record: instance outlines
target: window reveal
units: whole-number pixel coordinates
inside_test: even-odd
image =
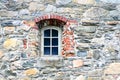
[[[43,38],[43,55],[58,55],[59,54],[60,46],[60,39],[59,34],[60,36],[59,32],[61,31],[57,30],[59,29],[54,27],[50,27],[44,30],[43,31],[43,35],[44,33]]]

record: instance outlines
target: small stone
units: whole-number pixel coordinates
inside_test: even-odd
[[[81,20],[83,26],[96,26],[100,23],[98,21],[90,20]]]
[[[28,77],[23,77],[25,78],[21,78],[20,80],[32,80]]]
[[[45,11],[46,12],[56,12],[57,10],[58,9],[54,6],[49,4],[46,8]]]
[[[73,9],[69,8],[57,8],[57,12],[60,13],[68,13],[73,11]]]
[[[15,26],[20,26],[22,22],[21,20],[14,20],[16,21],[12,21],[12,24]]]
[[[85,51],[78,51],[77,54],[78,57],[83,57],[87,56],[87,52]]]
[[[111,63],[108,67],[108,68],[104,70],[104,74],[120,74],[120,63]]]
[[[1,26],[5,27],[8,26],[12,27],[13,25],[12,21],[9,21],[1,23]]]
[[[107,3],[120,3],[120,1],[118,0],[100,0]]]
[[[7,34],[13,33],[15,31],[15,27],[11,27],[10,25],[10,27],[8,26],[6,27],[4,27],[4,33]]]
[[[114,20],[118,20],[120,16],[120,12],[116,10],[113,10],[109,12],[108,16],[112,17]]]
[[[116,7],[119,12],[120,10],[120,5],[117,5]]]
[[[23,9],[19,11],[19,15],[29,15],[30,13],[28,9]]]
[[[71,0],[56,0],[56,4],[59,5],[65,5],[73,1]]]
[[[24,21],[23,23],[27,25],[32,27],[36,26],[36,23],[33,21]]]
[[[79,67],[82,67],[84,63],[83,60],[73,60],[73,67],[77,67],[75,68]]]
[[[40,4],[36,2],[31,2],[29,5],[29,9],[28,7],[29,11],[33,12],[39,10],[44,10],[45,8],[46,7],[42,4]]]
[[[16,49],[18,45],[17,40],[18,39],[10,38],[12,39],[8,39],[3,43],[3,47],[9,50],[10,49],[14,50],[15,49]]]
[[[35,68],[30,68],[32,69],[29,69],[25,71],[24,70],[25,75],[30,76],[35,75],[40,72],[39,71],[39,70]]]
[[[4,10],[0,10],[0,14],[1,12],[0,16],[3,17],[13,17],[18,16],[18,12],[16,11],[10,11]]]
[[[85,32],[92,33],[96,31],[97,27],[98,26],[83,26],[83,31]],[[91,24],[90,23],[90,25],[91,25]]]
[[[102,8],[97,7],[93,7],[89,9],[82,15],[85,17],[89,18],[93,18],[98,17],[96,18],[100,17],[103,17],[107,15],[108,13],[108,11]]]
[[[120,22],[116,21],[110,21],[106,22],[108,25],[116,25]]]
[[[97,2],[94,0],[74,0],[72,1],[80,4],[95,4]]]
[[[74,80],[85,80],[85,76],[81,75],[79,76]]]
[[[93,58],[97,60],[100,58],[100,51],[99,50],[95,50],[94,52],[93,50]]]
[[[3,51],[0,51],[0,58],[2,58],[4,56]]]

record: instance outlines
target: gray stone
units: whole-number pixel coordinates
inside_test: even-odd
[[[59,5],[65,5],[73,1],[71,0],[56,0],[56,4]]]
[[[29,8],[28,8],[30,12],[38,11],[39,10],[44,10],[45,8],[46,7],[42,4],[36,2],[32,2],[29,4]]]
[[[2,17],[13,17],[18,16],[18,12],[14,11],[1,10],[0,11],[1,14],[0,15]]]
[[[0,3],[0,9],[7,9],[7,7],[2,3]]]
[[[78,51],[77,54],[78,57],[83,57],[87,56],[87,52],[85,51]]]
[[[109,16],[113,18],[114,20],[118,20],[119,16],[120,16],[120,12],[116,10],[112,10],[114,11],[110,11],[108,15]]]
[[[11,70],[5,70],[5,75],[10,76],[17,76],[17,74]]]
[[[14,26],[12,22],[13,21],[9,21],[1,23],[1,26],[5,27],[8,26]]]
[[[74,80],[85,80],[85,76],[81,75],[79,76]]]
[[[55,6],[51,5],[47,5],[46,10],[45,8],[45,12],[56,12],[57,8]]]
[[[23,9],[19,11],[19,15],[29,15],[30,13],[28,9]]]
[[[89,9],[82,15],[85,17],[91,18],[95,18],[96,16],[96,18],[101,17],[103,17],[107,15],[108,13],[108,11],[102,8],[97,7],[93,7]]]
[[[72,0],[75,2],[81,4],[88,5],[92,4],[92,5],[96,3],[96,1],[94,0]]]
[[[25,9],[29,7],[28,4],[23,2],[24,3],[20,3],[16,6],[16,10],[23,9]]]
[[[95,50],[93,53],[93,58],[97,60],[100,58],[100,51],[99,50]]]
[[[120,1],[118,0],[99,0],[107,3],[120,3]]]
[[[19,26],[23,23],[22,22],[21,20],[15,20],[11,22],[13,23],[12,24],[15,26]]]

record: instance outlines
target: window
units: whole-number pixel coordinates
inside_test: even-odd
[[[42,54],[45,56],[58,55],[59,55],[60,51],[60,43],[61,45],[60,38],[61,40],[60,33],[61,31],[59,27],[53,27],[49,26],[51,27],[46,27],[42,29],[42,47],[41,45],[42,49],[41,47],[42,51]]]

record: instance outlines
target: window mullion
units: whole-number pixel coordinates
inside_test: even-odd
[[[52,29],[50,29],[50,55],[52,55]]]

